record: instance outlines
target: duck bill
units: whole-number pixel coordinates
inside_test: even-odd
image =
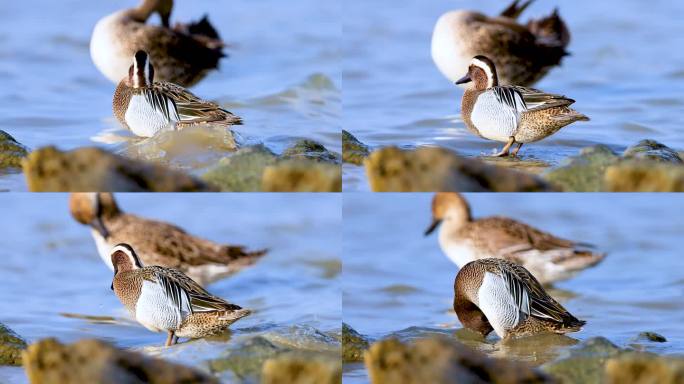
[[[91,224],[94,230],[95,229],[103,238],[107,239],[109,237],[109,233],[105,226],[100,217],[98,217],[92,221]]]
[[[460,79],[455,82],[456,85],[464,84],[469,82],[472,81],[472,80],[469,75],[470,74],[467,74]]]
[[[425,236],[429,236],[441,223],[441,220],[433,219],[432,223],[431,224],[426,230],[424,234]]]

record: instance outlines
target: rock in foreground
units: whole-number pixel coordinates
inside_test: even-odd
[[[337,384],[342,382],[342,365],[338,356],[315,353],[287,353],[266,361],[262,367],[261,384]]]
[[[611,384],[648,384],[652,383],[665,384],[679,384],[684,383],[684,358],[656,356],[643,354],[639,355],[627,356],[608,360],[605,367],[605,382]]]
[[[342,334],[342,339],[343,361],[348,362],[362,361],[364,352],[369,346],[369,341],[346,323],[343,323]]]
[[[391,383],[414,384],[433,383],[437,384],[460,383],[550,383],[555,381],[543,373],[535,370],[523,363],[491,358],[469,348],[453,340],[441,337],[432,337],[418,340],[411,344],[404,344],[395,339],[388,339],[373,344],[365,355],[365,361],[372,383],[377,384]]]
[[[169,192],[214,191],[213,187],[202,181],[179,171],[172,170],[160,165],[133,160],[112,154],[99,148],[91,147],[81,148],[70,151],[61,151],[53,147],[45,147],[31,153],[23,163],[23,168],[30,192],[57,191],[67,192],[90,191]]]
[[[105,384],[154,383],[162,384],[171,383],[219,383],[215,378],[204,373],[191,368],[157,359],[148,357],[139,353],[120,350],[107,343],[93,339],[83,340],[70,345],[61,344],[54,339],[45,339],[28,347],[23,356],[25,369],[30,383],[53,384],[66,384],[97,383]]]
[[[22,351],[26,348],[27,344],[23,339],[10,329],[1,323],[0,324],[0,365],[21,365],[21,359]]]
[[[0,170],[6,168],[21,168],[21,162],[23,158],[27,156],[28,152],[27,148],[18,142],[10,135],[0,129]]]
[[[267,192],[340,192],[342,187],[341,170],[339,165],[324,163],[316,163],[311,161],[293,160],[282,161],[275,165],[268,166],[263,170],[262,187],[262,191]]]
[[[364,160],[370,153],[369,147],[359,141],[355,136],[343,129],[342,134],[342,140],[343,160],[345,163],[349,163],[357,165],[362,165]]]
[[[365,161],[366,170],[372,190],[378,192],[427,192],[448,191],[481,192],[515,192],[554,191],[551,185],[536,176],[488,164],[476,159],[463,158],[451,151],[443,148],[429,147],[423,147],[413,150],[403,150],[396,147],[387,147],[373,152]]]

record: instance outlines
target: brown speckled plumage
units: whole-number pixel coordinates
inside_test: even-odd
[[[511,218],[499,216],[472,219],[468,202],[458,193],[437,193],[433,199],[432,209],[434,226],[441,223],[440,243],[444,251],[448,251],[446,242],[468,246],[474,259],[495,258],[504,259],[524,266],[539,280],[546,284],[572,277],[575,273],[595,265],[605,258],[605,253],[593,252],[588,244],[582,244],[558,237]]]
[[[113,248],[111,257],[115,272],[111,287],[121,302],[136,319],[149,329],[169,332],[168,345],[174,344],[177,337],[201,338],[225,331],[229,325],[241,318],[249,315],[250,311],[211,294],[179,270],[157,266],[141,267],[137,254],[129,244],[121,243]],[[155,289],[142,290],[145,283],[159,287]],[[158,317],[149,317],[150,311],[159,313]],[[164,291],[165,300],[155,296]],[[143,317],[141,320],[140,304],[143,308]],[[176,318],[175,311],[182,317]],[[159,319],[156,323],[153,319]]]
[[[578,331],[585,323],[572,315],[561,305],[547,294],[539,282],[522,266],[505,260],[497,259],[481,259],[467,264],[459,271],[454,284],[454,308],[459,319],[465,327],[479,332],[485,336],[494,329],[485,314],[480,310],[478,303],[485,298],[480,295],[491,294],[480,290],[486,272],[501,276],[506,275],[506,277],[516,289],[508,292],[516,298],[521,292],[525,292],[529,300],[530,314],[524,314],[525,308],[520,309],[522,317],[518,324],[511,328],[505,330],[506,334],[500,336],[504,338],[523,336],[543,332],[565,333]],[[500,299],[500,297],[495,296],[487,299],[491,301]]]
[[[144,265],[157,265],[179,269],[201,283],[205,284],[238,271],[253,264],[265,254],[267,250],[247,251],[244,246],[220,244],[191,235],[178,226],[125,213],[120,210],[111,193],[85,194],[74,193],[70,199],[71,214],[81,223],[91,225],[98,212],[93,211],[93,207],[100,207],[100,219],[109,233],[109,237],[105,240],[111,246],[120,243],[128,243],[136,250]],[[218,267],[215,274],[212,270],[212,266]],[[92,204],[92,199],[98,199],[97,204]]]

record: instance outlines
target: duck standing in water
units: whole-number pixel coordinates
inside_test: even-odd
[[[134,250],[130,245],[123,243],[115,246],[111,251],[111,261],[114,268],[114,276],[111,288],[122,303],[136,320],[145,327],[154,332],[167,332],[168,336],[165,346],[175,345],[179,337],[192,338],[201,338],[217,334],[224,331],[234,322],[250,314],[250,311],[211,294],[179,270],[157,266],[142,266]]]
[[[191,126],[212,123],[210,124],[230,126],[243,124],[241,118],[224,109],[215,103],[202,100],[181,86],[167,82],[155,81],[155,69],[148,54],[142,50],[135,53],[127,76],[121,80],[115,91],[113,99],[113,111],[119,122],[138,136],[145,137],[150,137],[164,130],[173,130]]]
[[[173,0],[143,0],[138,7],[118,11],[101,19],[96,25],[93,31],[90,44],[91,58],[98,69],[113,83],[117,83],[127,75],[131,57],[139,50],[148,51],[155,59],[157,79],[188,87],[197,83],[210,71],[218,68],[220,59],[225,56],[223,52],[224,44],[206,16],[199,22],[188,24],[177,24],[175,28],[170,28],[170,17],[173,6]],[[145,23],[153,13],[159,13],[162,22],[160,26]]]
[[[546,293],[540,283],[522,266],[500,259],[481,259],[469,263],[459,270],[454,285],[455,296],[454,301],[454,309],[462,325],[485,336],[493,330],[503,339],[525,336],[546,332],[562,334],[579,331],[586,322],[576,318]]]
[[[520,4],[520,0],[514,0],[499,16],[489,17],[479,12],[462,10],[448,12],[441,16],[435,26],[432,37],[432,58],[439,70],[453,83],[466,71],[472,57],[482,55],[492,58],[499,70],[499,79],[502,84],[516,84],[526,86],[532,85],[543,77],[554,67],[560,64],[562,58],[568,54],[566,50],[570,40],[570,34],[564,22],[560,17],[557,10],[547,17],[530,20],[526,25],[518,23],[517,18],[534,0],[529,0]]]
[[[512,144],[519,144],[511,155],[516,156],[523,144],[538,141],[553,134],[565,126],[577,121],[589,121],[588,117],[570,108],[575,101],[562,95],[546,93],[539,90],[513,85],[499,85],[497,70],[492,60],[484,56],[475,56],[472,60],[466,75],[459,79],[456,84],[473,83],[465,91],[462,98],[461,109],[462,118],[468,129],[479,136],[487,139],[506,143],[501,151],[493,155],[497,157],[508,156]]]

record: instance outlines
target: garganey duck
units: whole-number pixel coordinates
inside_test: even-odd
[[[502,339],[531,335],[544,332],[550,332],[562,334],[579,331],[586,322],[576,318],[545,292],[542,286],[529,271],[520,265],[499,259],[480,259],[468,263],[459,270],[454,283],[454,309],[460,321],[464,327],[480,333],[485,336],[493,330]]]
[[[472,57],[482,55],[493,58],[499,71],[500,81],[504,84],[532,85],[543,77],[553,67],[560,64],[561,60],[567,53],[565,49],[569,43],[570,37],[568,29],[556,10],[549,16],[535,20],[530,20],[526,26],[516,22],[517,17],[528,7],[533,0],[520,3],[516,0],[498,16],[490,17],[478,12],[461,10],[447,12],[439,18],[435,26],[432,38],[432,57],[439,70],[451,81],[455,81],[466,71]]]
[[[124,242],[133,245],[146,265],[157,265],[179,269],[201,284],[205,284],[239,271],[253,264],[265,254],[266,250],[248,251],[242,246],[218,244],[189,234],[177,226],[167,223],[144,218],[120,211],[112,193],[73,193],[70,198],[70,211],[75,220],[92,228],[92,234],[100,256],[110,269],[114,269],[111,260],[111,248],[117,244]]]
[[[439,233],[439,243],[442,250],[450,260],[462,268],[468,263],[478,259],[491,258],[499,258],[522,265],[534,275],[536,279],[545,284],[570,278],[580,271],[597,264],[605,258],[605,253],[592,252],[590,245],[575,242],[557,237],[523,223],[507,217],[498,216],[473,219],[469,204],[459,193],[437,193],[432,200],[432,223],[425,233],[426,237],[442,224]]]
[[[564,96],[547,93],[535,89],[512,85],[499,85],[496,68],[493,62],[485,56],[477,56],[472,59],[467,74],[456,82],[456,84],[473,83],[465,90],[462,100],[461,109],[462,119],[470,131],[484,138],[507,143],[503,149],[493,156],[508,156],[511,145],[518,144],[512,155],[516,156],[523,144],[538,141],[553,134],[563,127],[577,121],[589,121],[588,117],[570,108],[575,101]]]
[[[111,288],[124,306],[137,321],[152,332],[168,332],[166,346],[174,345],[179,337],[190,338],[200,338],[210,336],[226,330],[230,324],[250,314],[250,311],[211,294],[179,270],[158,266],[143,266],[133,248],[129,244],[121,243],[111,249],[111,263],[114,267],[114,275]]]
[[[190,126],[210,123],[220,125],[238,125],[242,123],[239,117],[224,109],[215,103],[202,100],[181,86],[167,82],[154,82],[155,70],[147,53],[139,50],[135,55],[127,77],[121,80],[115,91],[113,99],[113,111],[120,123],[137,135],[143,137],[150,137],[163,130],[179,129]]]
[[[218,68],[219,60],[225,56],[222,51],[224,44],[205,16],[200,22],[188,24],[177,24],[175,28],[170,27],[169,21],[173,5],[173,0],[143,0],[140,5],[134,8],[118,11],[101,19],[96,25],[92,34],[90,45],[91,58],[98,69],[111,81],[116,84],[127,75],[130,63],[130,57],[140,49],[152,54],[155,60],[158,79],[189,87],[201,80],[210,71]],[[152,13],[159,13],[162,22],[161,26],[145,24]]]

